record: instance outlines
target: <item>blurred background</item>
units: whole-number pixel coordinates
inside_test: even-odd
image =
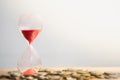
[[[39,14],[43,20],[44,27],[43,30],[33,43],[33,46],[38,52],[41,57],[43,66],[77,66],[120,66],[120,1],[118,0],[0,0],[0,68],[11,68],[16,67],[18,58],[22,55],[23,52],[27,47],[28,46],[25,40],[20,32],[18,26],[17,28],[18,22],[18,20],[21,15],[27,13],[32,13]]]

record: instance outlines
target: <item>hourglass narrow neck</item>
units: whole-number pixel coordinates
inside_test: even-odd
[[[32,44],[30,44],[27,46],[31,49],[33,49],[33,48]]]
[[[30,47],[32,45],[32,41],[31,44],[28,40],[27,42]]]
[[[32,45],[32,41],[31,44],[27,39],[26,41],[28,46],[31,46]]]

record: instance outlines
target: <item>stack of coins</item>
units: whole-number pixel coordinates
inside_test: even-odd
[[[5,75],[0,75],[0,79],[16,80],[87,80],[102,79],[115,79],[119,78],[120,74],[120,73],[110,73],[106,72],[92,71],[85,70],[79,69],[70,69],[56,70],[46,69],[48,68],[44,69],[41,68],[38,72],[37,74],[31,75],[26,75],[22,74],[17,71],[11,71],[9,72]]]

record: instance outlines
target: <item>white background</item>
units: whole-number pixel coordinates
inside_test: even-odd
[[[18,27],[17,28],[18,20],[19,16],[25,13],[32,13],[39,14],[43,20],[44,28],[40,35],[37,38],[33,43],[33,45],[39,53],[39,56],[40,54],[42,60],[43,66],[120,66],[120,1],[118,0],[0,0],[0,68],[9,68],[16,67],[17,62],[18,58],[22,55],[22,52],[26,49],[27,45],[26,41],[20,33]]]

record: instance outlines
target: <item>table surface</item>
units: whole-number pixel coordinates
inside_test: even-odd
[[[68,68],[67,66],[68,70],[69,68],[76,69],[80,69],[92,71],[96,71],[107,72],[116,72],[120,73],[120,67],[70,67]],[[0,69],[0,75],[5,74],[9,71],[18,70],[14,68],[12,69]],[[66,67],[63,68],[64,67],[46,67],[46,68],[55,70],[59,69],[58,70],[62,69],[66,69]],[[109,80],[107,79],[94,79],[97,80]],[[111,80],[120,80],[120,79],[108,79]],[[2,79],[0,79],[0,80],[4,80]],[[8,80],[7,78],[6,80]]]

